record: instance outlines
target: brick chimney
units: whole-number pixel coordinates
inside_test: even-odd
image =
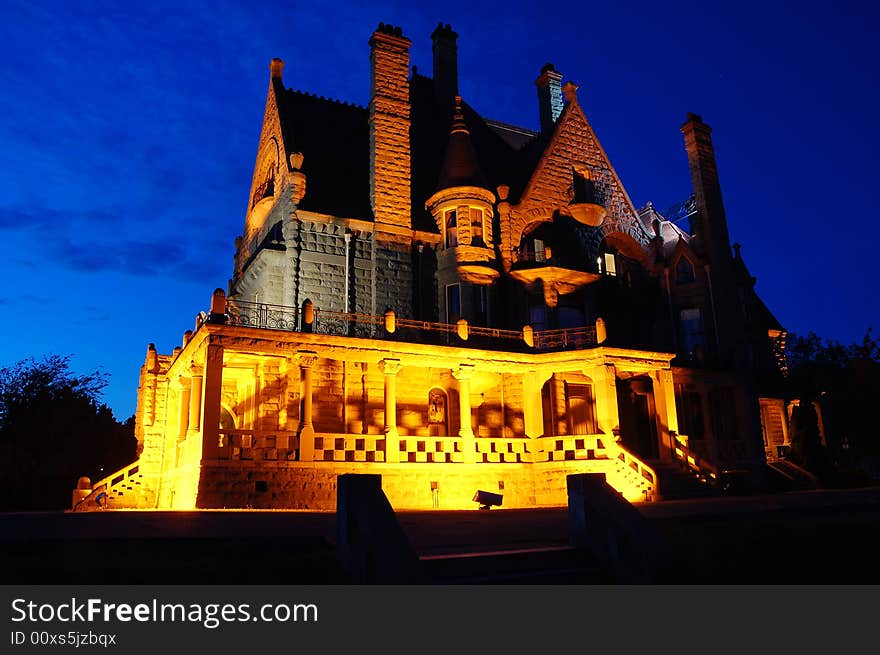
[[[731,260],[729,235],[718,176],[715,156],[711,136],[711,127],[704,123],[699,115],[688,113],[686,122],[680,127],[684,137],[696,203],[698,211],[692,222],[698,246],[715,267],[727,268]]]
[[[737,281],[734,272],[729,236],[718,176],[715,156],[711,138],[711,128],[697,115],[690,113],[682,127],[695,196],[697,212],[692,221],[697,250],[708,262],[706,269],[710,282],[709,295],[713,316],[713,330],[715,334],[715,346],[722,365],[748,366],[745,348],[745,317],[743,313]]]
[[[410,184],[411,172],[410,149],[409,50],[411,41],[403,36],[400,28],[380,23],[369,41],[371,48],[371,94],[369,108],[370,152],[370,196],[374,219],[378,229],[384,224],[408,229],[411,225],[411,205]]]
[[[284,61],[279,58],[273,58],[270,63],[270,70],[271,78],[276,78],[281,79],[284,66]]]
[[[438,102],[450,103],[458,94],[457,49],[457,41],[458,35],[454,32],[449,24],[440,23],[431,35],[433,58],[433,77],[435,93],[435,97]]]
[[[542,67],[540,76],[535,80],[537,89],[539,105],[540,126],[542,132],[553,130],[556,122],[563,109],[564,103],[561,82],[562,74],[557,71],[551,62]]]

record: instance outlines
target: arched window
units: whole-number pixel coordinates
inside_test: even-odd
[[[453,209],[445,212],[445,243],[447,248],[455,247],[458,245],[457,210]]]
[[[695,278],[695,274],[693,265],[687,257],[681,256],[675,268],[675,280],[676,284],[685,284],[694,282]]]
[[[446,436],[449,432],[447,418],[447,397],[445,392],[439,388],[432,388],[428,394],[428,420],[429,430],[432,435],[439,436]]]
[[[219,426],[221,430],[232,430],[236,428],[236,425],[234,417],[230,411],[224,407],[220,407],[220,424]]]

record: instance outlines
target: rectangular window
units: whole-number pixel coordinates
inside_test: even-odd
[[[688,308],[680,310],[680,326],[682,338],[681,341],[683,353],[690,358],[696,357],[698,351],[702,351],[704,347],[704,337],[701,310],[698,308]]]
[[[534,247],[534,262],[544,262],[546,261],[544,240],[539,239],[533,239]]]
[[[488,308],[489,302],[488,287],[480,285],[476,285],[472,287],[473,319],[473,324],[480,326],[488,326]]]
[[[570,435],[590,435],[598,432],[594,415],[594,402],[591,386],[586,384],[572,384],[566,383],[565,388]]]
[[[461,317],[461,305],[460,284],[454,284],[446,286],[446,307],[447,323],[456,323]]]
[[[532,305],[530,308],[530,324],[534,331],[542,331],[546,329],[547,315],[546,306],[542,305]]]
[[[445,243],[447,248],[455,247],[458,245],[457,222],[457,210],[448,210],[445,215]]]
[[[611,253],[604,253],[604,273],[611,276],[617,276],[615,255]]]
[[[471,243],[474,245],[485,245],[483,225],[483,211],[480,209],[476,209],[470,208],[471,234]]]

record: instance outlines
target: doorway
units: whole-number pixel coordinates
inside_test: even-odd
[[[620,439],[623,446],[639,457],[645,459],[659,459],[659,454],[656,415],[652,381],[647,375],[624,379],[617,378],[618,413],[620,421]]]

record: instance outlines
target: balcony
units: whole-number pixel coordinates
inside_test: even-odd
[[[367,314],[338,312],[314,308],[304,312],[299,308],[227,299],[224,312],[216,311],[205,315],[204,323],[270,330],[323,334],[334,336],[389,340],[393,341],[516,352],[547,352],[594,347],[597,343],[595,327],[587,326],[557,330],[531,332],[533,345],[527,344],[522,330],[510,330],[470,325],[463,321],[456,324],[441,323],[397,317],[391,313],[382,316]]]
[[[593,283],[601,278],[600,273],[577,268],[568,261],[562,261],[559,257],[554,257],[550,247],[542,247],[534,250],[522,250],[516,253],[516,260],[511,267],[510,276],[514,279],[524,284],[529,290],[537,290],[539,285],[543,288],[547,303],[551,307],[555,306],[557,296],[571,293],[584,286]]]

